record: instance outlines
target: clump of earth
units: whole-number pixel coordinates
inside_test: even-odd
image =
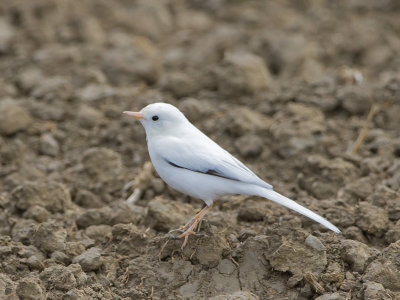
[[[352,299],[400,299],[400,72],[399,5],[397,1],[268,1],[81,1],[20,1],[2,0],[0,6],[0,179],[0,298],[5,299],[299,299],[337,300]],[[336,234],[295,213],[264,199],[236,195],[222,197],[201,225],[201,235],[190,237],[187,247],[181,250],[182,240],[172,238],[168,232],[184,224],[202,207],[203,203],[170,189],[155,173],[149,161],[143,128],[120,113],[125,110],[138,110],[151,102],[167,101],[180,108],[195,125],[245,163],[277,190],[327,218],[342,230],[343,234]]]

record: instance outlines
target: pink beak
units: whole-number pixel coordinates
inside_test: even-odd
[[[123,113],[128,115],[137,119],[144,119],[144,118],[142,114],[138,112],[124,111]]]

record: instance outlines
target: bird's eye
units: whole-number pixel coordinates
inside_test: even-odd
[[[159,120],[159,117],[156,115],[152,117],[152,120],[155,121]]]

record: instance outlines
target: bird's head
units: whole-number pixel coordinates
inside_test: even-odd
[[[138,112],[124,111],[124,113],[135,118],[139,120],[145,129],[147,136],[165,134],[176,132],[177,128],[188,121],[181,111],[173,105],[165,103],[155,103],[148,105]]]

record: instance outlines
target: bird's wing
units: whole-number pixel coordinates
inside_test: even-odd
[[[213,141],[199,131],[200,134],[196,134],[193,138],[181,137],[169,137],[158,141],[157,149],[163,149],[159,155],[172,166],[206,174],[257,185],[265,188],[272,189],[271,185],[265,182],[256,175],[241,162]]]

